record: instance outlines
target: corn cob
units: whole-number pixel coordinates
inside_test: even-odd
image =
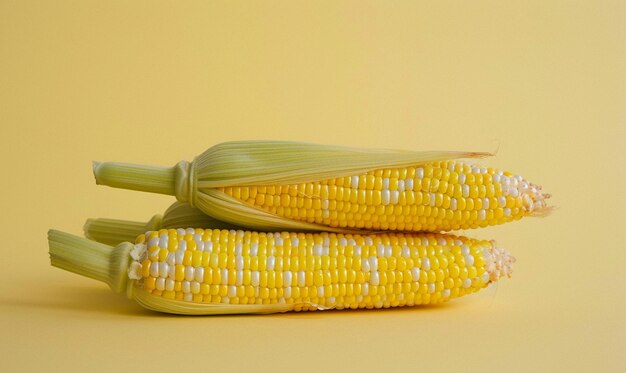
[[[362,235],[324,233],[263,233],[247,231],[188,229],[150,231],[137,237],[135,244],[123,243],[115,248],[51,229],[48,234],[51,265],[105,282],[116,292],[123,292],[146,308],[162,312],[183,314],[271,313],[278,312],[333,309],[382,308],[440,303],[477,291],[504,276],[509,276],[514,258],[492,241],[483,241],[457,236],[433,233]]]
[[[137,236],[147,231],[157,231],[163,228],[167,229],[171,228],[195,226],[196,227],[209,227],[213,229],[241,229],[238,226],[217,220],[192,207],[188,204],[179,202],[175,202],[162,214],[156,214],[146,222],[142,222],[103,218],[87,219],[83,227],[85,237],[95,241],[109,245],[116,245],[120,243],[128,241],[133,242]]]
[[[224,143],[209,149],[190,163],[183,161],[171,169],[114,163],[94,163],[94,173],[98,184],[174,195],[181,201],[186,201],[219,220],[257,229],[325,230],[344,233],[349,229],[420,231],[444,231],[482,227],[510,222],[526,216],[542,215],[548,211],[546,200],[550,196],[542,192],[541,187],[511,173],[470,164],[454,159],[485,156],[485,153],[449,152],[418,152],[368,151],[295,143],[271,142]]]

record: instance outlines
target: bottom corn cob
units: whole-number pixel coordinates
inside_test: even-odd
[[[514,258],[492,242],[442,234],[386,234],[368,235],[321,233],[260,233],[248,231],[199,229],[150,231],[137,237],[136,244],[122,243],[115,248],[54,230],[49,231],[51,265],[108,283],[117,292],[127,291],[127,295],[147,308],[163,312],[182,314],[266,313],[293,311],[355,308],[384,308],[409,305],[435,304],[475,292],[504,276],[509,276]]]

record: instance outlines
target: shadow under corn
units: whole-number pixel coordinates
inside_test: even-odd
[[[230,318],[247,317],[270,318],[276,317],[297,319],[301,318],[354,317],[364,316],[371,317],[372,313],[395,314],[442,312],[450,311],[462,307],[465,302],[459,301],[433,305],[424,305],[399,307],[383,309],[352,309],[297,312],[291,312],[270,314],[216,315],[203,316],[193,315],[178,315],[162,313],[145,309],[132,300],[127,298],[125,294],[116,294],[106,287],[84,286],[56,286],[45,289],[47,296],[31,296],[27,298],[5,298],[1,300],[4,307],[17,308],[34,312],[44,312],[48,311],[78,313],[117,315],[136,317],[167,318],[222,317]]]

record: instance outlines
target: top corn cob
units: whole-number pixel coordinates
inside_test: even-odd
[[[175,195],[180,201],[187,201],[207,214],[220,220],[257,229],[326,230],[340,232],[350,229],[424,231],[445,231],[489,226],[517,220],[525,216],[541,215],[547,211],[546,200],[550,196],[541,191],[541,187],[510,173],[465,163],[453,159],[485,156],[485,153],[370,151],[307,144],[279,142],[241,142],[221,144],[210,149],[189,163],[183,161],[172,168],[162,168],[113,163],[93,164],[97,183],[118,187]]]

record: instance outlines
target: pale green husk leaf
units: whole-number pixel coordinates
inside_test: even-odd
[[[297,142],[277,141],[237,141],[219,144],[207,150],[195,159],[196,188],[211,188],[242,185],[286,184],[308,182],[353,175],[376,169],[414,165],[432,161],[465,158],[485,157],[488,153],[457,151],[416,151],[373,149],[365,149]]]

